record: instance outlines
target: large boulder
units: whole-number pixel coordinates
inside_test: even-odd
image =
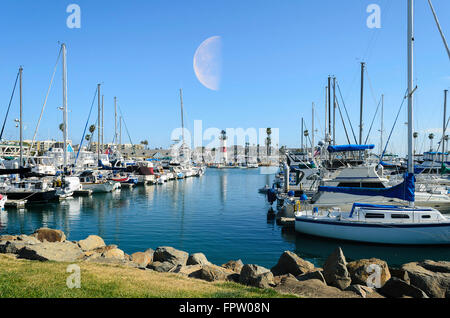
[[[393,277],[395,277],[402,280],[407,283],[410,284],[410,279],[407,271],[397,268],[389,268],[389,271],[391,275],[391,279]]]
[[[184,266],[182,265],[174,265],[173,263],[169,262],[164,262],[154,261],[148,265],[147,268],[151,269],[158,272],[170,272],[177,268],[179,266]]]
[[[210,265],[211,263],[207,260],[206,256],[202,253],[196,253],[189,255],[186,265]]]
[[[182,265],[178,265],[175,269],[172,270],[173,273],[176,273],[184,276],[188,276],[195,272],[199,271],[202,267],[202,265],[185,265],[187,266]]]
[[[242,284],[257,287],[264,287],[270,285],[275,285],[273,276],[272,272],[268,269],[261,266],[256,265],[252,264],[247,264],[243,266],[240,274],[239,281]]]
[[[125,258],[125,254],[122,250],[117,248],[113,248],[108,250],[103,253],[102,252],[102,257],[109,259],[113,259],[124,260]]]
[[[39,241],[44,242],[64,242],[66,239],[65,233],[60,230],[51,229],[47,228],[41,228],[37,230],[30,236],[32,236],[38,239]]]
[[[164,247],[158,247],[154,253],[154,254],[153,258],[154,262],[162,262],[160,263],[166,262],[170,263],[175,266],[180,265],[186,265],[187,260],[189,256],[190,255],[186,252],[179,250],[176,249],[172,247],[162,246]]]
[[[221,266],[227,269],[229,269],[239,274],[241,271],[244,265],[242,261],[240,259],[236,260],[231,260]]]
[[[405,264],[400,268],[407,272],[410,279],[410,284],[424,291],[429,297],[438,298],[450,298],[450,262],[440,261],[442,262],[437,262],[429,260],[421,262],[413,262]]]
[[[396,298],[412,297],[413,298],[428,298],[428,296],[420,289],[411,285],[404,281],[396,277],[393,277],[385,283],[382,288],[378,289],[379,293],[387,297]]]
[[[97,248],[105,247],[106,245],[104,241],[100,236],[94,235],[89,235],[86,239],[78,241],[78,244],[83,251],[89,251],[94,250]]]
[[[153,254],[152,254],[148,252],[136,252],[131,255],[131,261],[138,265],[140,267],[144,268],[153,261]]]
[[[339,246],[328,258],[325,263],[323,267],[323,274],[327,284],[338,288],[342,290],[346,289],[351,283],[351,278],[346,266],[347,264],[346,260],[341,248]]]
[[[324,277],[321,270],[316,270],[311,272],[310,272],[300,275],[295,278],[300,281],[304,281],[312,279],[316,279],[320,281],[325,284],[326,284],[325,278]]]
[[[328,286],[319,280],[317,279],[313,279],[302,281],[297,280],[296,278],[289,274],[282,277],[280,281],[274,289],[281,293],[294,294],[308,298],[353,298],[358,297],[354,292],[344,291],[334,287]]]
[[[210,264],[212,265],[206,265],[202,266],[198,271],[193,272],[188,276],[191,277],[196,278],[204,280],[211,282],[220,280],[224,281],[225,280],[234,280],[229,276],[237,274],[233,272],[233,271],[225,269],[221,267],[214,265]]]
[[[72,262],[80,260],[83,256],[83,253],[77,244],[70,242],[66,241],[64,242],[46,242],[32,245],[28,245],[24,247],[18,251],[18,257],[21,258],[33,260],[47,261],[48,260],[52,261],[65,262]]]
[[[40,241],[34,237],[25,235],[14,236],[8,235],[4,235],[0,240],[0,253],[6,253],[17,254],[19,250],[28,245],[41,244],[41,241]]]
[[[309,272],[314,270],[314,265],[311,263],[301,258],[294,253],[289,251],[285,251],[280,257],[277,264],[271,269],[272,273],[277,276],[284,275],[289,273],[295,276],[301,275]]]
[[[363,259],[347,263],[347,269],[349,273],[351,278],[352,284],[367,285],[368,287],[371,283],[374,287],[379,288],[385,284],[391,277],[390,271],[386,262],[382,260],[374,258],[369,259]],[[379,270],[379,280],[377,276]],[[370,282],[367,281],[370,277]]]

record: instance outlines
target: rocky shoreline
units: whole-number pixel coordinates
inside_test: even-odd
[[[0,235],[0,253],[11,254],[20,259],[63,262],[90,262],[125,266],[144,270],[178,274],[182,276],[211,282],[220,281],[228,281],[259,288],[272,288],[281,293],[294,294],[305,297],[348,298],[361,297],[365,298],[400,297],[425,298],[450,298],[450,262],[429,260],[408,263],[396,268],[389,267],[385,261],[373,258],[347,262],[342,249],[338,248],[329,256],[322,269],[288,251],[283,252],[274,268],[269,269],[253,264],[245,264],[240,260],[232,260],[220,266],[210,263],[203,253],[190,254],[172,247],[164,246],[128,255],[116,245],[106,245],[103,239],[96,235],[90,235],[85,239],[78,241],[68,241],[63,231],[45,228],[41,228],[30,235]]]

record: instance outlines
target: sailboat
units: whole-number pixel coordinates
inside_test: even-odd
[[[377,195],[381,194],[385,197],[402,199],[409,202],[409,206],[393,205],[383,205],[360,203],[354,203],[350,211],[343,212],[338,208],[326,211],[320,211],[317,207],[312,210],[299,211],[295,212],[295,230],[300,233],[330,238],[371,243],[421,245],[450,244],[450,218],[441,214],[437,209],[429,208],[415,207],[415,185],[413,147],[413,70],[413,0],[408,0],[408,6],[408,105],[408,170],[404,176],[404,181],[400,184],[389,189],[360,189],[368,195],[372,194]]]

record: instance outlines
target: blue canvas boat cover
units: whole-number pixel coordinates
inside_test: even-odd
[[[414,202],[415,198],[415,176],[412,174],[405,173],[403,182],[395,186],[388,188],[381,188],[346,187],[342,187],[320,186],[319,191],[327,192],[342,193],[359,195],[366,196],[381,196],[389,198],[395,198],[411,202]]]
[[[351,144],[347,145],[339,145],[331,146],[333,145],[328,146],[327,150],[332,153],[335,152],[339,152],[358,151],[365,150],[374,149],[375,145],[372,144],[368,145],[358,145]]]

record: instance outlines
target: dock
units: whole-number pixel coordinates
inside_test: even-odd
[[[84,189],[86,190],[77,190],[73,192],[73,197],[84,197],[91,196],[93,192],[93,191],[89,189]]]
[[[24,208],[27,202],[27,200],[10,200],[8,199],[5,203],[5,208]]]

